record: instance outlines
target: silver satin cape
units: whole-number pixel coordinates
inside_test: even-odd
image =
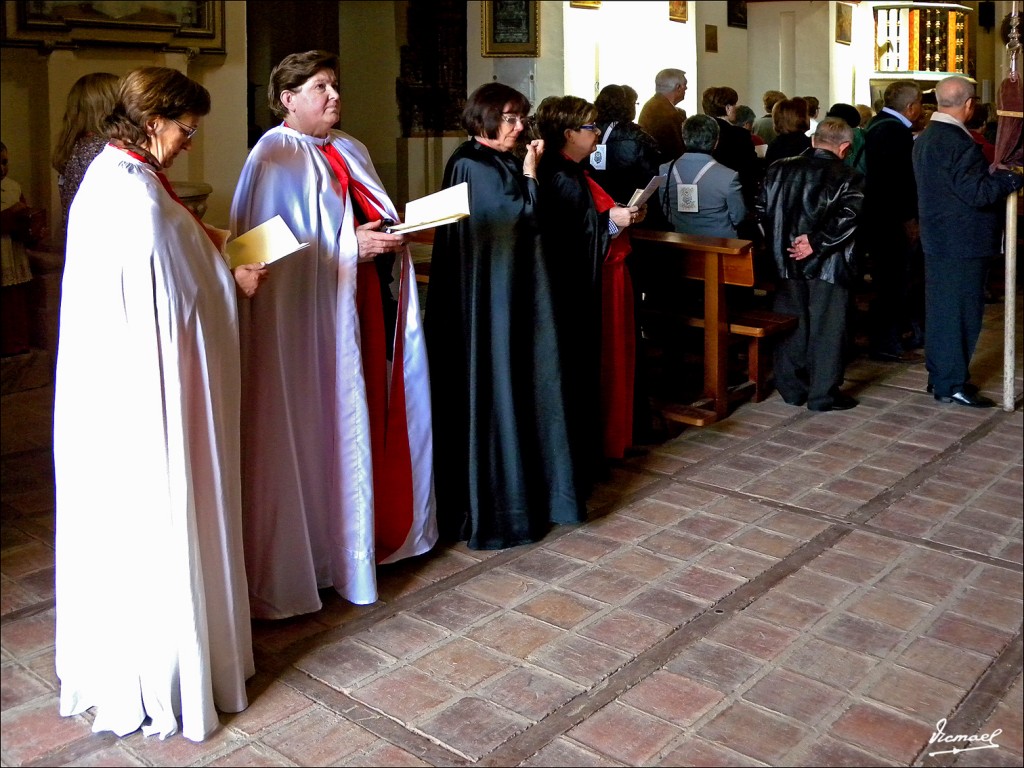
[[[140,728],[164,738],[181,727],[184,737],[199,742],[219,727],[217,711],[238,712],[247,706],[245,681],[254,671],[242,545],[239,430],[240,384],[235,287],[231,272],[198,221],[166,192],[152,167],[109,145],[90,166],[70,211],[56,372],[53,446],[56,483],[56,670],[61,683],[60,714],[67,716],[95,708],[94,730],[127,734]]]
[[[321,609],[318,589],[332,587],[349,602],[366,605],[377,600],[374,528],[373,468],[356,296],[357,248],[353,208],[318,146],[326,142],[282,125],[268,131],[253,148],[241,173],[231,209],[231,230],[236,236],[280,214],[298,239],[310,246],[268,266],[270,275],[252,300],[241,299],[240,313],[243,371],[243,474],[246,563],[253,617],[276,620]],[[437,541],[433,485],[430,403],[427,361],[411,257],[407,248],[396,257],[393,290],[402,292],[397,332],[402,334],[406,411],[412,470],[412,522],[402,545],[382,562],[389,563],[427,552]],[[381,217],[399,218],[362,143],[337,129],[327,138],[347,162],[350,175],[366,186],[383,208]]]

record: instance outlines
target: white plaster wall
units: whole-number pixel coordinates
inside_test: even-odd
[[[482,56],[482,3],[478,0],[470,0],[467,5],[467,93],[488,82],[497,81],[515,88],[526,95],[535,106],[546,95],[566,93],[564,82],[565,73],[563,64],[565,57],[562,16],[564,3],[553,0],[545,0],[539,3],[540,41],[540,58],[503,58]]]
[[[209,88],[213,107],[192,143],[191,152],[181,154],[167,174],[171,180],[205,181],[214,186],[205,220],[214,225],[226,226],[232,193],[246,155],[245,85],[245,3],[229,2],[225,4],[226,55],[204,55],[189,62],[184,54],[152,52],[141,49],[85,48],[78,50],[59,50],[42,56],[33,48],[0,48],[0,135],[9,148],[12,159],[11,176],[22,183],[31,204],[48,208],[51,231],[58,232],[61,214],[56,172],[50,168],[51,150],[59,132],[68,92],[76,80],[84,74],[101,71],[122,75],[139,66],[165,66],[178,69]]]
[[[396,138],[401,135],[395,91],[399,67],[399,55],[394,4],[361,0],[347,0],[339,4],[339,53],[342,112],[340,127],[365,144],[386,189],[394,196],[398,183]]]
[[[830,73],[834,43],[834,9],[831,2],[785,0],[781,2],[757,2],[748,4],[748,76],[750,105],[758,115],[762,113],[761,95],[768,89],[778,89],[790,96],[817,96],[825,111],[836,100],[834,88],[837,80],[846,82],[847,74]],[[849,94],[849,86],[843,92]]]
[[[247,154],[246,51],[246,17],[245,2],[225,2],[226,56],[197,58],[185,71],[210,91],[212,103],[211,112],[203,121],[203,128],[192,143],[197,145],[192,151],[186,176],[170,176],[174,180],[205,181],[213,187],[204,221],[226,229],[229,223],[231,198]]]
[[[693,75],[688,75],[689,84],[688,101],[691,96],[694,100],[694,109],[687,108],[687,115],[702,113],[701,96],[708,87],[729,86],[737,91],[740,104],[747,104],[759,115],[761,108],[761,92],[752,92],[748,83],[748,29],[728,27],[726,2],[690,2],[691,9],[690,18],[694,28],[697,66]],[[706,28],[709,24],[717,27],[718,52],[707,52],[705,42]]]

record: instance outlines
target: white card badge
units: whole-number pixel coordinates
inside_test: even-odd
[[[607,143],[615,126],[618,121],[612,121],[603,133],[604,143],[596,145],[595,149],[589,157],[591,167],[596,170],[606,170],[607,164]]]
[[[681,213],[699,213],[698,183],[709,169],[717,163],[712,159],[702,167],[691,184],[683,184],[678,171],[673,164],[672,171],[673,175],[677,183],[677,210]]]
[[[696,184],[677,184],[677,210],[682,213],[695,213],[699,212],[698,196],[698,188]]]

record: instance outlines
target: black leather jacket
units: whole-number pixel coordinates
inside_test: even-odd
[[[854,251],[857,223],[863,204],[863,176],[846,165],[832,152],[822,149],[811,149],[798,156],[777,161],[769,168],[757,207],[759,217],[765,232],[766,247],[770,249],[779,279],[818,279],[844,287],[849,287],[855,274]],[[788,248],[799,234],[807,234],[813,251],[808,258],[798,261],[789,256]]]

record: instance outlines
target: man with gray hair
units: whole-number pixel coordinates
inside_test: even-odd
[[[684,71],[673,68],[666,68],[657,73],[655,80],[655,93],[644,105],[637,121],[640,127],[654,138],[659,148],[659,162],[667,162],[682,154],[684,147],[681,134],[681,128],[686,116],[685,111],[675,106],[685,98],[687,86],[687,79]]]
[[[849,291],[855,273],[854,256],[856,227],[863,203],[862,176],[842,162],[853,141],[853,130],[843,119],[827,117],[820,121],[812,138],[812,148],[800,155],[776,161],[769,167],[758,205],[768,247],[772,254],[778,280],[774,308],[777,312],[798,316],[798,327],[776,346],[774,370],[776,386],[786,403],[818,411],[846,410],[857,406],[857,400],[840,390],[844,377],[844,349]]]
[[[1021,175],[1005,169],[991,170],[980,148],[964,125],[971,118],[977,98],[973,81],[956,75],[941,80],[936,86],[937,110],[914,145],[912,153],[918,192],[918,206],[925,263],[926,364],[929,375],[928,389],[938,401],[972,407],[993,407],[994,401],[981,395],[970,381],[969,365],[983,324],[985,275],[991,259],[1000,253],[1004,198],[1024,186]]]

